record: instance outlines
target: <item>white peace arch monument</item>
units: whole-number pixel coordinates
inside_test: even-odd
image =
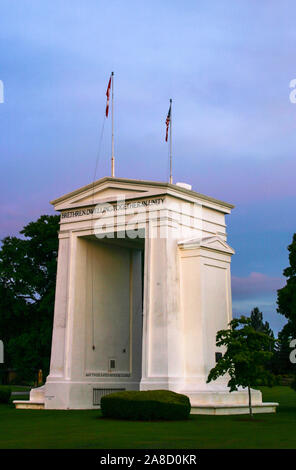
[[[230,262],[234,251],[227,243],[225,216],[231,212],[232,205],[192,191],[191,186],[180,183],[175,184],[106,177],[52,201],[55,210],[61,212],[56,292],[50,373],[44,386],[30,391],[30,401],[15,401],[17,408],[74,409],[99,408],[101,396],[112,391],[166,389],[186,394],[190,399],[193,413],[215,414],[248,413],[248,393],[244,389],[230,393],[227,387],[228,377],[206,384],[207,376],[222,351],[217,348],[215,339],[217,331],[226,328],[232,317]],[[276,403],[262,403],[261,392],[252,390],[254,412],[271,412],[276,410]]]

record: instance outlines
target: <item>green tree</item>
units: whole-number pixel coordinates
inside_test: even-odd
[[[277,293],[277,304],[278,306],[277,311],[288,319],[289,329],[292,335],[296,338],[296,232],[293,237],[292,243],[288,246],[290,266],[283,270],[283,274],[287,279],[286,284],[283,288],[279,289]]]
[[[268,322],[267,321],[263,322],[263,314],[259,309],[258,307],[255,307],[251,312],[250,316],[251,324],[255,330],[261,332],[265,333],[274,340],[274,334]],[[271,359],[266,365],[266,366],[272,373],[274,370],[274,361],[275,355],[274,353]],[[269,350],[275,352],[276,341],[274,341],[269,343]]]
[[[263,313],[258,309],[260,308],[256,307],[251,311],[250,320],[251,320],[251,324],[256,331],[264,332],[265,333],[269,336],[273,338],[274,338],[274,335],[272,329],[271,329],[269,324],[267,321],[263,322]]]
[[[275,344],[275,353],[272,359],[272,369],[275,374],[288,374],[293,373],[295,366],[291,363],[289,358],[291,350],[290,343],[294,336],[293,335],[291,329],[291,324],[288,322],[282,329],[278,334],[278,338]]]
[[[59,216],[42,215],[37,221],[29,223],[20,233],[23,237],[7,237],[2,240],[2,246],[0,250],[0,338],[4,341],[5,349],[5,366],[15,368],[23,371],[24,376],[28,376],[31,370],[41,368],[47,373],[49,365],[54,302],[58,240]]]
[[[288,321],[279,334],[276,354],[275,355],[275,364],[280,373],[286,372],[287,373],[295,372],[295,365],[290,363],[289,356],[291,351],[290,344],[292,339],[296,338],[296,232],[293,236],[292,243],[288,246],[289,258],[289,264],[291,265],[284,269],[283,274],[286,278],[286,285],[277,291],[277,312],[286,317]],[[294,388],[296,388],[296,376],[295,374],[294,384]]]
[[[229,373],[230,378],[228,385],[231,391],[237,390],[239,386],[241,386],[248,389],[250,417],[253,416],[252,409],[251,386],[264,385],[271,386],[274,382],[274,377],[272,373],[266,369],[266,365],[271,358],[273,353],[270,350],[270,345],[274,340],[264,332],[256,331],[251,323],[251,319],[241,316],[240,318],[234,319],[229,324],[230,328],[225,330],[218,331],[216,338],[216,346],[226,348],[225,353],[208,375],[207,383]]]

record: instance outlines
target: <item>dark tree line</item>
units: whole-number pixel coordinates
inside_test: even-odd
[[[296,374],[296,365],[290,362],[289,357],[291,351],[290,344],[291,340],[296,338],[296,232],[293,237],[292,242],[288,247],[289,255],[289,260],[290,266],[284,269],[283,274],[286,278],[286,284],[283,288],[278,290],[277,305],[277,312],[283,315],[287,318],[287,322],[279,334],[278,337],[277,347],[275,357],[275,365],[281,372],[292,373]]]
[[[0,339],[4,342],[5,354],[5,362],[2,368],[16,368],[24,379],[32,379],[35,370],[42,369],[44,374],[48,374],[51,342],[54,302],[58,241],[57,235],[59,224],[59,216],[53,216],[43,215],[35,222],[28,223],[20,233],[21,237],[7,237],[3,239],[0,251]]]
[[[290,344],[291,340],[296,338],[296,234],[294,234],[291,244],[288,246],[290,266],[283,270],[283,274],[287,280],[285,286],[278,290],[277,301],[277,312],[287,318],[287,323],[278,334],[278,338],[274,341],[273,354],[268,366],[271,371],[276,375],[287,374],[296,374],[296,365],[291,363],[290,358],[291,349]],[[256,307],[251,313],[251,323],[255,330],[263,332],[273,338],[273,333],[269,326],[268,322],[263,322],[263,314]]]

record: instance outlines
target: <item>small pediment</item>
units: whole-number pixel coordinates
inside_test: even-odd
[[[96,188],[87,192],[91,194],[83,194],[82,196],[75,198],[75,204],[83,204],[83,205],[92,203],[94,199],[94,201],[103,201],[117,199],[118,197],[128,199],[126,198],[145,195],[146,191],[143,190],[139,191],[133,189],[123,188],[115,186],[111,186],[104,189]]]
[[[120,200],[128,200],[146,197],[152,197],[163,192],[159,187],[155,187],[147,182],[134,180],[127,180],[111,178],[102,178],[102,179],[81,188],[52,201],[52,203],[57,211],[74,208],[84,207],[101,203],[116,202]]]
[[[217,252],[221,252],[233,255],[236,252],[219,236],[211,236],[213,237],[198,238],[194,238],[180,241],[178,244],[181,249],[190,249],[203,248],[212,250]]]

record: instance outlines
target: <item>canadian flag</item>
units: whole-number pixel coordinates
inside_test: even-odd
[[[111,85],[112,75],[111,75],[109,80],[107,89],[106,94],[107,98],[106,107],[106,117],[108,117],[109,109],[109,105],[110,93]]]

